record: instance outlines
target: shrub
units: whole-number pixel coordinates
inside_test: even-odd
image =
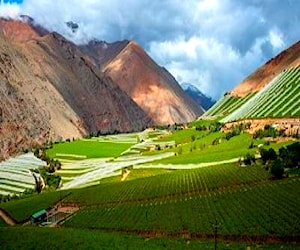
[[[262,148],[261,147],[260,152],[261,158],[263,162],[263,164],[265,164],[269,161],[271,161],[277,159],[277,156],[275,150],[272,148],[269,149],[269,150]]]
[[[283,177],[284,170],[284,166],[283,162],[279,159],[277,159],[272,162],[271,171],[272,175],[273,174],[275,178],[280,179]]]
[[[244,158],[244,164],[247,165],[251,165],[251,164],[256,162],[255,156],[253,154],[247,153]]]

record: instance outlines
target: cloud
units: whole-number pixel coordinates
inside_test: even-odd
[[[230,90],[244,78],[263,63],[286,47],[299,40],[300,10],[300,0],[274,0],[270,1],[260,0],[243,1],[229,0],[191,0],[187,1],[177,0],[129,0],[125,1],[117,0],[67,0],[63,1],[33,0],[24,0],[21,5],[12,4],[6,5],[1,4],[0,11],[1,16],[8,13],[13,16],[19,13],[30,15],[39,23],[52,31],[57,31],[76,43],[85,43],[94,38],[110,42],[125,39],[133,39],[142,45],[159,64],[165,67],[181,82],[189,82],[200,88],[205,93],[215,98],[219,98],[223,93]],[[80,25],[78,32],[74,33],[64,24],[69,21],[74,21]]]
[[[5,1],[0,0],[0,17],[9,18],[17,18],[20,14],[20,6],[16,3],[12,3]]]

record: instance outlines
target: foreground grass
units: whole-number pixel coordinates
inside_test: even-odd
[[[0,217],[0,227],[4,227],[7,226],[7,225],[4,220]]]
[[[57,154],[65,154],[67,159],[69,155],[73,155],[86,156],[86,158],[93,158],[114,157],[118,156],[134,144],[128,143],[123,143],[105,142],[101,142],[93,140],[78,140],[71,142],[66,142],[52,145],[54,147],[46,151],[47,155],[51,158],[63,158],[64,156],[57,156]],[[76,159],[75,157],[71,159]]]
[[[49,249],[114,249],[168,249],[214,249],[214,241],[206,241],[182,239],[170,238],[149,238],[128,234],[102,232],[94,230],[63,228],[49,228],[27,227],[12,227],[10,228],[0,229],[1,250],[12,249],[45,249],[46,246]],[[265,249],[269,250],[282,249],[290,250],[295,249],[300,249],[299,245],[295,244],[286,244],[282,243],[278,244],[259,244],[248,242],[230,242],[218,241],[218,249],[229,249],[233,250],[238,249]]]

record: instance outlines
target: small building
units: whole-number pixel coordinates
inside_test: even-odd
[[[41,210],[32,215],[30,220],[32,225],[33,224],[39,223],[45,221],[46,218],[47,220],[47,211],[45,210]]]

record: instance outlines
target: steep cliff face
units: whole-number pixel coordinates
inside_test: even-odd
[[[86,54],[93,58],[95,65],[99,66],[104,69],[106,65],[113,60],[129,43],[128,39],[123,41],[119,41],[111,43],[108,43],[104,41],[90,41],[88,44],[80,46],[81,51]]]
[[[124,132],[141,129],[151,124],[151,120],[119,86],[102,74],[98,68],[94,66],[92,59],[85,55],[74,45],[56,33],[50,34],[40,33],[26,23],[0,19],[0,145],[2,157],[43,142],[63,138],[79,137],[92,132],[98,132],[117,131]]]
[[[250,93],[258,91],[271,81],[274,77],[284,70],[300,64],[300,41],[299,41],[293,45],[279,54],[275,57],[269,60],[267,63],[260,67],[250,75],[230,92],[230,95],[238,96],[242,97]]]
[[[184,93],[182,89],[171,74],[165,69],[157,65],[137,43],[132,41],[122,43],[122,48],[116,56],[111,57],[107,57],[105,64],[98,64],[106,76],[108,76],[115,82],[148,114],[156,124],[162,124],[185,123],[195,119],[197,117],[203,113],[203,109]]]

